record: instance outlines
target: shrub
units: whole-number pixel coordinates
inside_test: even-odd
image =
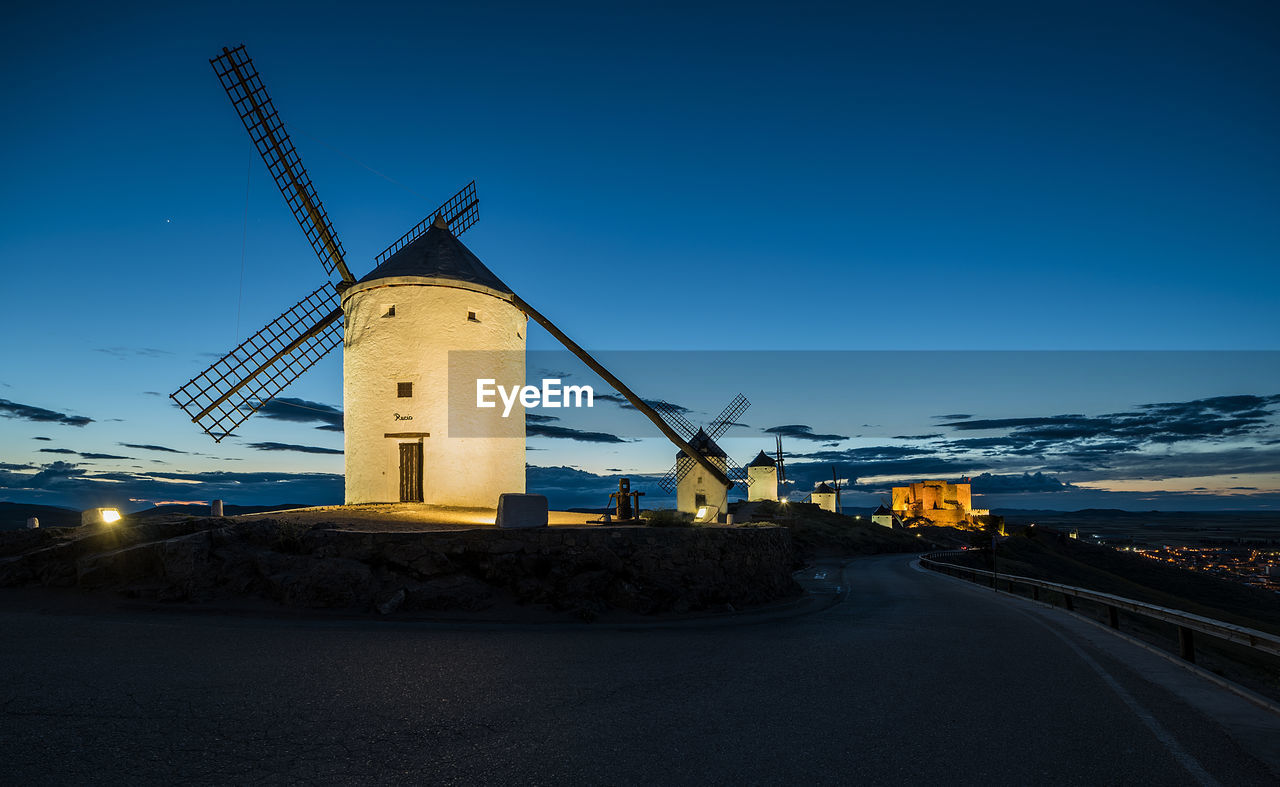
[[[641,519],[645,520],[648,526],[655,527],[688,527],[693,525],[693,518],[691,514],[668,509],[661,509],[657,510],[647,510],[641,513]]]

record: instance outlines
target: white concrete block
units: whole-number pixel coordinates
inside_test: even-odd
[[[546,527],[548,523],[548,503],[545,495],[517,493],[504,493],[499,496],[496,523],[501,528],[523,528]]]

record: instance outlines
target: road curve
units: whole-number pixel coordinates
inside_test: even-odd
[[[91,614],[31,611],[0,600],[3,719],[0,723],[0,782],[29,784],[288,781],[444,783],[779,784],[917,783],[1032,784],[1276,784],[1280,721],[1158,658],[1050,610],[913,568],[907,556],[885,556],[817,566],[809,572],[839,579],[841,602],[810,615],[737,626],[686,624],[637,628],[563,626],[457,627],[379,622],[291,620],[122,612]]]

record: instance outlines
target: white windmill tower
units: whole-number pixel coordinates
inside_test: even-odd
[[[820,482],[815,488],[810,497],[810,501],[822,509],[830,512],[837,513],[837,490],[824,482]]]
[[[450,385],[452,353],[472,351],[482,362],[482,375],[507,388],[524,385],[527,316],[512,304],[513,292],[452,234],[444,217],[438,215],[423,234],[382,258],[378,267],[345,290],[341,297],[345,316],[344,369],[346,496],[347,504],[394,501],[491,508],[502,492],[525,492],[525,447],[523,418],[515,418],[501,434],[485,434],[482,428],[465,432],[458,411],[450,424]]]
[[[746,465],[748,476],[750,480],[748,500],[752,502],[759,501],[777,501],[778,497],[779,470],[777,461],[761,450],[755,459]]]
[[[381,253],[373,271],[358,281],[348,268],[340,241],[261,79],[242,45],[209,60],[271,175],[327,272],[340,280],[326,282],[170,396],[218,443],[340,343],[344,344],[346,502],[427,502],[443,505],[495,507],[499,493],[525,491],[525,419],[512,417],[501,436],[450,436],[449,429],[478,413],[449,413],[448,380],[451,351],[473,351],[481,366],[473,370],[505,387],[524,384],[526,322],[533,319],[611,385],[724,488],[733,487],[724,472],[671,428],[651,407],[497,277],[457,237],[478,220],[478,205],[474,181]]]
[[[824,482],[817,485],[810,497],[810,502],[817,505],[824,510],[834,513],[842,513],[841,498],[841,492],[842,486],[841,481],[837,478],[834,464],[832,468],[833,479],[832,484],[828,485]]]

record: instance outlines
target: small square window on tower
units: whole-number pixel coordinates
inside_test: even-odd
[[[396,313],[396,308],[394,304],[385,306],[385,312],[383,315],[384,318],[388,318],[395,317]]]
[[[475,322],[480,322],[477,311],[468,311],[467,316],[468,321]]]
[[[408,398],[413,396],[413,382],[399,382],[397,385],[397,396],[400,398]]]

